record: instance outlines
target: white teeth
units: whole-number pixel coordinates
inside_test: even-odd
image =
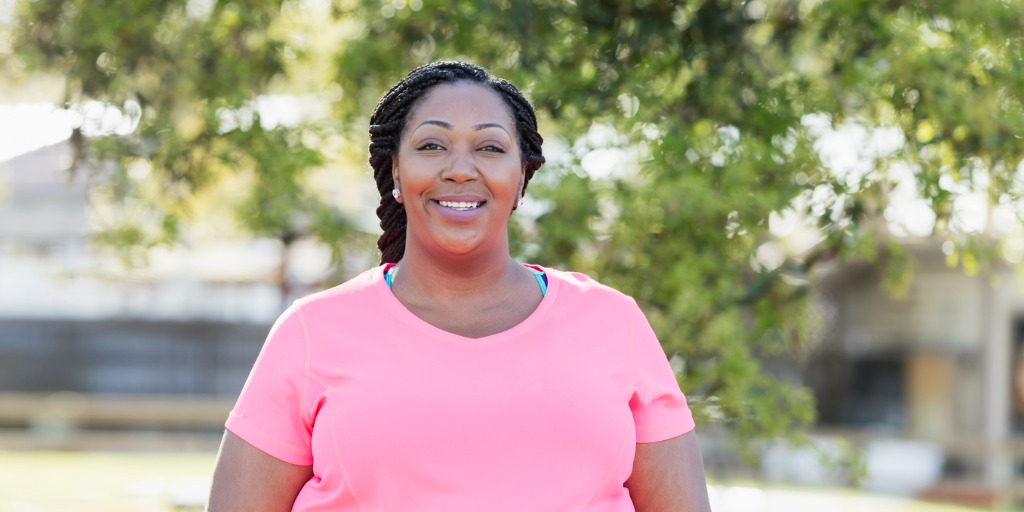
[[[440,205],[450,208],[462,211],[473,209],[478,207],[484,203],[480,202],[466,202],[444,201],[438,201]]]

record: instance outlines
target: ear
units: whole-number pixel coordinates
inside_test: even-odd
[[[393,180],[394,188],[401,191],[400,181],[399,177],[398,168],[398,159],[397,155],[392,155],[391,159],[392,163],[392,176]],[[395,199],[397,203],[404,203],[401,197]]]
[[[512,211],[517,210],[525,194],[525,185],[526,181],[525,176],[526,167],[524,163],[520,177],[517,189],[517,193],[512,207]]]
[[[526,164],[524,163],[522,167],[518,188],[517,200],[521,199],[525,196],[526,176]]]

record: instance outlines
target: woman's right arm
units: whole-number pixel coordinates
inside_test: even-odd
[[[218,454],[207,508],[207,512],[284,512],[291,511],[296,497],[303,486],[312,476],[312,466],[299,466],[282,461],[259,450],[227,430]]]

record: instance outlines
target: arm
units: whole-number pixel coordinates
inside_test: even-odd
[[[227,430],[222,442],[215,467],[211,491],[206,512],[227,512],[234,511],[257,512],[286,512],[292,510],[295,498],[302,487],[312,476],[312,467],[294,465],[275,458],[259,450]]]
[[[637,443],[632,474],[625,485],[629,491],[637,512],[659,512],[663,511],[698,512],[711,512],[702,461],[695,432],[690,432],[668,440],[652,443]]]

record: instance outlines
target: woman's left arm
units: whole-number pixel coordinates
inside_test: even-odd
[[[668,440],[651,443],[638,443],[631,476],[625,484],[629,492],[637,512],[710,512],[710,507],[702,460],[695,432],[690,432]]]

